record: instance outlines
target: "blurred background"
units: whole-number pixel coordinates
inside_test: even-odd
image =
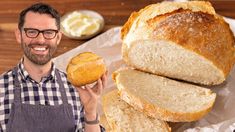
[[[136,11],[150,4],[160,2],[160,0],[40,0],[42,1],[36,0],[1,0],[0,3],[0,74],[12,68],[18,63],[23,54],[20,47],[20,44],[17,44],[14,34],[14,30],[16,26],[18,20],[18,16],[21,10],[29,6],[34,3],[39,2],[44,2],[49,4],[58,10],[62,17],[66,13],[76,10],[86,9],[95,11],[101,14],[104,18],[105,24],[104,28],[101,33],[102,33],[114,27],[121,26],[126,22],[132,11]],[[235,19],[235,0],[210,0],[215,9],[217,13],[223,16]],[[71,39],[65,36],[63,36],[61,44],[59,46],[55,56],[57,56],[78,46],[89,40],[79,40]]]

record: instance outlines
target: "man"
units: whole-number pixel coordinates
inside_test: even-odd
[[[60,31],[60,17],[57,11],[48,5],[40,3],[38,3],[22,11],[19,19],[18,28],[15,32],[17,42],[21,44],[24,54],[19,64],[13,69],[0,76],[0,121],[1,131],[14,132],[65,132],[84,131],[91,132],[104,131],[102,127],[99,124],[97,112],[97,101],[105,85],[107,79],[106,74],[104,75],[98,80],[96,85],[92,88],[85,86],[85,89],[79,88],[75,88],[67,81],[66,74],[58,70],[53,64],[51,60],[54,53],[59,45],[62,35]]]

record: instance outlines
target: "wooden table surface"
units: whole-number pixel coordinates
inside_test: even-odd
[[[159,2],[159,0],[50,0],[44,1],[46,0],[42,1],[51,5],[58,10],[61,15],[74,10],[83,9],[87,9],[96,11],[100,13],[104,17],[105,21],[105,26],[103,32],[104,32],[113,27],[122,26],[127,20],[132,11],[137,11],[147,5],[154,3]],[[20,11],[30,5],[38,1],[39,0],[0,0],[0,74],[14,67],[19,61],[23,53],[19,44],[15,41],[14,30],[12,29],[1,28],[1,24],[13,24],[17,23],[18,16]],[[235,1],[233,0],[228,1],[220,0],[213,0],[211,2],[218,14],[235,19]],[[55,55],[55,57],[78,46],[89,40],[83,41],[73,40],[63,36],[62,40],[59,46]]]

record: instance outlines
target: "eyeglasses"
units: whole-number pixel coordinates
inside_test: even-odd
[[[50,29],[41,30],[32,28],[25,28],[23,29],[26,34],[27,37],[31,38],[35,38],[41,33],[42,33],[44,38],[49,40],[55,38],[55,37],[58,32],[58,30]]]

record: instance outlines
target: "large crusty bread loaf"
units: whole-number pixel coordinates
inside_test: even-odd
[[[235,49],[234,45],[235,41],[233,34],[228,25],[223,19],[222,17],[216,14],[214,9],[209,2],[201,1],[192,1],[190,2],[166,2],[150,5],[139,11],[133,13],[123,27],[121,34],[123,40],[122,53],[124,61],[131,66],[143,71],[178,79],[186,80],[187,81],[207,85],[221,84],[226,78],[233,66],[235,61]]]
[[[68,64],[66,69],[67,73],[68,80],[74,85],[77,86],[81,86],[92,83],[96,81],[105,73],[106,69],[105,63],[103,58],[99,56],[94,53],[90,52],[83,52],[73,57]]]
[[[117,71],[113,73],[113,78],[117,86],[120,91],[120,95],[122,99],[137,109],[141,110],[148,115],[152,117],[167,121],[176,122],[188,122],[197,120],[201,118],[208,113],[211,109],[215,101],[216,95],[209,89],[197,86],[182,82],[180,82],[170,79],[132,69],[123,69]]]
[[[117,132],[166,132],[170,131],[170,129],[168,125],[163,121],[161,121],[157,119],[153,119],[148,117],[142,113],[138,111],[137,111],[131,106],[119,98],[118,94],[118,90],[117,89],[110,92],[103,96],[102,101],[103,105],[103,109],[109,126]]]

